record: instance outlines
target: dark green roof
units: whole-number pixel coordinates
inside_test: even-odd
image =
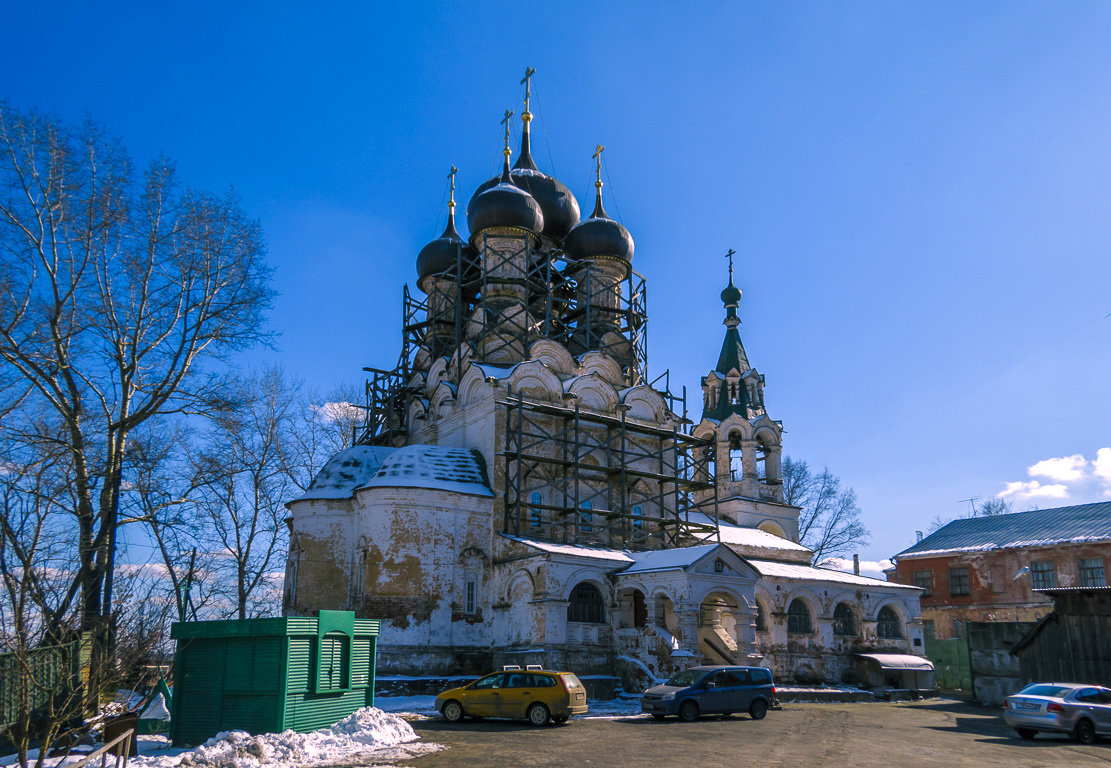
[[[747,358],[738,330],[734,327],[728,329],[723,344],[715,370],[723,375],[734,369],[743,374],[750,368]]]
[[[1026,548],[1052,546],[1064,544],[1111,541],[1111,501],[1088,504],[957,520],[956,519],[894,557],[937,555],[956,552],[985,551],[1004,548]]]

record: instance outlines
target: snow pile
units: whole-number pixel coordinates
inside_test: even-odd
[[[330,727],[307,733],[300,733],[290,730],[275,734],[251,735],[244,731],[222,732],[195,749],[174,754],[143,756],[131,759],[129,763],[137,768],[256,768],[263,766],[270,768],[316,766],[350,762],[357,755],[372,753],[419,739],[410,725],[399,717],[369,706],[359,710]]]

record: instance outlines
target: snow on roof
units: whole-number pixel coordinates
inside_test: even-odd
[[[397,449],[383,460],[375,475],[360,487],[406,487],[425,488],[485,496],[494,496],[488,484],[483,458],[476,451],[423,444],[416,444]]]
[[[1051,546],[1060,544],[1111,541],[1111,502],[1096,503],[958,520],[952,521],[894,557],[921,557],[960,552],[973,552],[1007,548],[1027,548]]]
[[[934,664],[924,657],[905,654],[863,653],[858,653],[857,656],[874,660],[879,664],[882,669],[902,669],[918,671],[934,671]]]
[[[616,561],[626,563],[634,562],[631,553],[619,550],[562,544],[530,539],[504,534],[499,534],[503,537],[549,553]]]
[[[882,587],[897,589],[910,589],[917,590],[917,587],[910,586],[873,578],[820,567],[746,558],[757,570],[763,576],[787,578],[835,583],[850,584],[877,588]]]
[[[306,492],[296,500],[317,499],[338,499],[351,497],[356,489],[371,479],[382,463],[384,459],[397,449],[390,447],[377,447],[358,445],[340,451],[328,460],[313,480]]]
[[[809,552],[808,548],[784,538],[757,528],[739,526],[720,519],[718,523],[722,543],[749,546],[762,548]],[[714,519],[702,513],[689,513],[689,522],[694,523],[713,525]]]
[[[623,571],[623,574],[667,570],[680,570],[690,566],[700,558],[720,545],[716,543],[685,547],[632,553],[633,565]]]
[[[470,363],[477,368],[483,373],[484,378],[492,378],[501,380],[509,377],[512,373],[521,363],[518,363],[508,367],[497,366],[484,363]]]

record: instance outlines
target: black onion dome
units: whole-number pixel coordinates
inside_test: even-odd
[[[473,259],[473,250],[462,239],[455,228],[454,217],[454,211],[449,216],[447,227],[441,236],[425,245],[418,254],[416,265],[419,279],[450,270],[456,263],[458,247],[463,249],[462,257],[465,265]]]
[[[608,217],[603,209],[600,188],[599,188],[594,211],[589,219],[581,222],[570,231],[565,239],[564,248],[566,255],[573,259],[580,260],[601,257],[615,258],[628,263],[632,262],[634,250],[634,242],[629,232],[624,226]]]
[[[580,207],[572,192],[559,180],[540,171],[531,157],[528,127],[527,121],[522,135],[521,152],[510,174],[513,183],[530,194],[538,203],[543,214],[544,222],[543,234],[561,242],[580,219]],[[500,183],[500,177],[494,177],[483,184],[476,191],[476,196]]]
[[[528,192],[512,183],[507,155],[501,178],[493,185],[480,187],[472,197],[468,205],[467,214],[468,226],[474,238],[483,230],[492,227],[512,227],[526,230],[538,234],[544,230],[544,215],[538,202]]]
[[[721,293],[721,300],[726,306],[739,304],[742,296],[741,290],[735,286],[731,276],[729,284]]]

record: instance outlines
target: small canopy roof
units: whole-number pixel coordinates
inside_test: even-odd
[[[871,659],[879,663],[881,669],[888,669],[922,671],[934,671],[934,663],[923,657],[904,654],[861,653],[856,655],[865,658]]]

